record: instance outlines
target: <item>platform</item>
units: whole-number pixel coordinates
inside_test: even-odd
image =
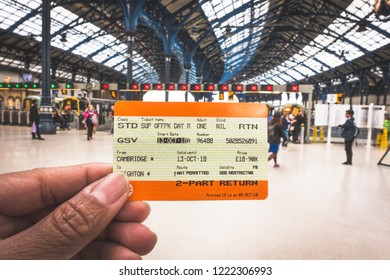
[[[360,259],[369,260],[390,259],[390,167],[376,165],[385,151],[378,148],[367,148],[363,145],[353,147],[354,156],[352,167],[340,164],[345,160],[344,146],[340,144],[316,144],[290,144],[288,151],[280,150],[279,155],[280,168],[273,168],[269,162],[269,197],[263,201],[150,202],[152,213],[145,223],[158,235],[158,242],[154,250],[143,258],[156,260],[165,259],[208,259],[268,259],[272,260],[287,259]],[[0,173],[43,167],[70,165],[97,161],[112,162],[112,133],[101,131],[96,132],[93,141],[87,141],[85,131],[74,130],[58,132],[54,135],[44,135],[45,141],[31,140],[31,134],[28,127],[0,126]]]

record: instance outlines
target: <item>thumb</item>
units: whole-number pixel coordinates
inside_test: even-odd
[[[58,207],[49,215],[35,225],[17,235],[2,241],[6,243],[2,250],[6,249],[9,259],[69,259],[84,248],[85,246],[97,237],[115,217],[127,200],[128,196],[132,193],[132,189],[126,177],[123,173],[113,173],[100,180],[91,184],[82,190],[81,192]]]

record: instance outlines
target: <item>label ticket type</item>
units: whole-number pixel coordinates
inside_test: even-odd
[[[267,164],[267,108],[264,104],[252,103],[210,103],[118,101],[115,105],[114,128],[114,142],[113,157],[114,171],[124,172],[128,177],[134,189],[131,200],[255,200],[264,199],[268,196]]]

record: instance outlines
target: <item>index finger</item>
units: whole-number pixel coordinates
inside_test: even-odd
[[[104,163],[90,163],[86,164],[63,167],[49,168],[39,168],[27,171],[9,173],[0,175],[0,213],[8,215],[25,215],[44,208],[48,206],[60,204],[73,196],[86,186],[104,177],[108,174],[112,172],[112,165]]]

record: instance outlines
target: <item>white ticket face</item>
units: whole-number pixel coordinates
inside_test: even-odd
[[[125,114],[114,116],[114,171],[120,171],[125,173],[131,182],[145,186],[149,184],[156,184],[165,185],[169,183],[176,188],[181,187],[207,187],[215,189],[223,187],[244,187],[255,188],[267,181],[267,153],[268,145],[266,139],[267,119],[259,117],[230,117],[225,115],[221,116],[180,116],[152,115],[150,111],[148,116],[129,116]],[[188,199],[174,194],[172,199]],[[253,199],[259,198],[252,192]],[[189,191],[182,188],[183,194]],[[234,198],[232,194],[231,199],[238,199],[238,195]]]
[[[266,120],[257,118],[228,118],[166,117],[157,116],[153,117],[115,117],[115,128],[114,163],[118,170],[123,170],[131,180],[151,181],[204,180],[267,180],[267,164],[264,164],[264,156],[267,152],[267,146],[260,143],[266,143],[264,132],[266,128]]]

